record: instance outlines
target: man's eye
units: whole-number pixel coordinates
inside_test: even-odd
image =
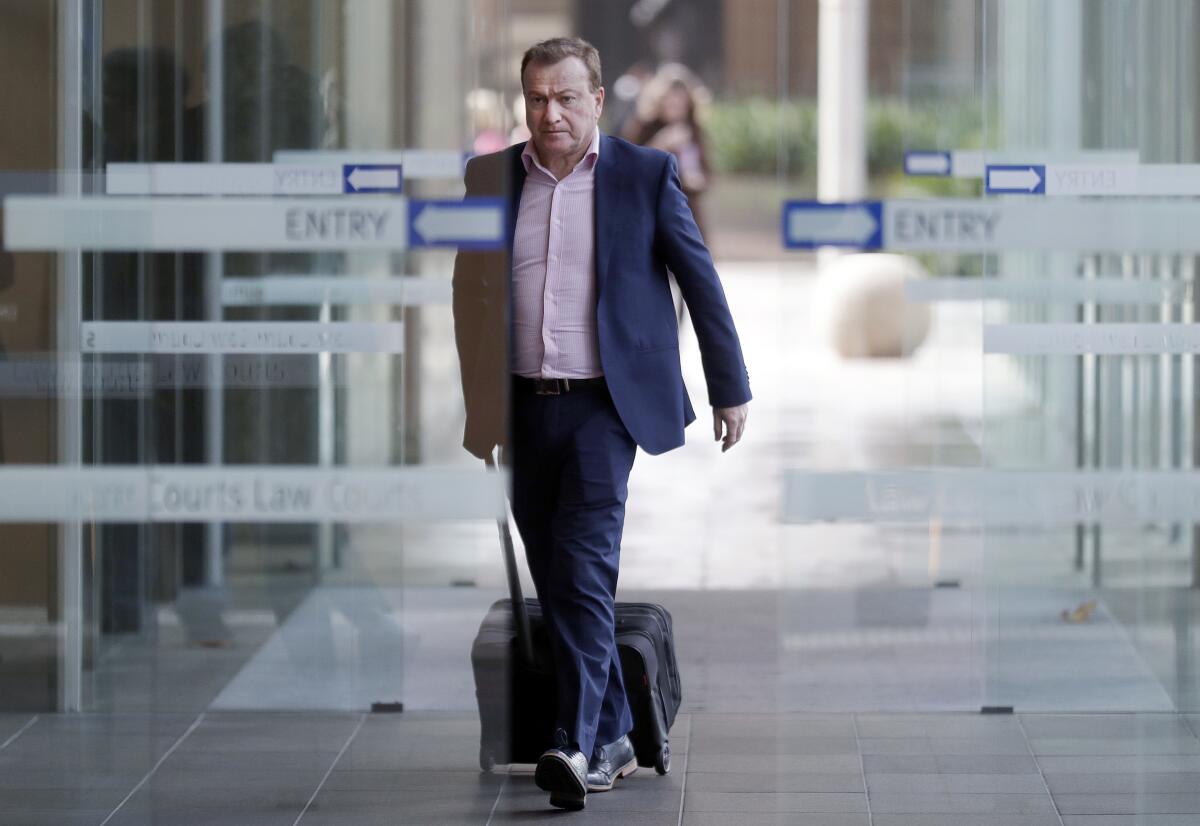
[[[572,96],[567,96],[562,99],[564,103],[569,105],[575,102],[576,98]]]

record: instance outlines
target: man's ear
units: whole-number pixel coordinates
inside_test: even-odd
[[[602,85],[596,93],[597,97],[598,114],[602,114],[605,97],[605,89]]]

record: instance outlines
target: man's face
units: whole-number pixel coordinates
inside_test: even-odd
[[[556,158],[568,158],[584,152],[589,144],[603,108],[604,90],[591,91],[587,69],[583,61],[575,57],[570,57],[551,65],[531,64],[527,66],[523,79],[527,123],[535,149],[543,163],[549,163]]]

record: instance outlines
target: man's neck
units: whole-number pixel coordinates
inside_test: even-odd
[[[586,156],[590,149],[593,142],[589,142],[577,152],[569,156],[552,157],[549,162],[543,159],[535,144],[533,148],[534,155],[542,166],[550,172],[557,180],[561,180],[571,173]]]

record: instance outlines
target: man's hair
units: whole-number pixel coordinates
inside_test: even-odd
[[[596,48],[582,38],[554,38],[537,43],[525,52],[521,65],[521,81],[523,87],[526,68],[531,64],[551,66],[571,57],[576,57],[583,62],[588,72],[591,92],[597,92],[602,84],[600,56]]]

